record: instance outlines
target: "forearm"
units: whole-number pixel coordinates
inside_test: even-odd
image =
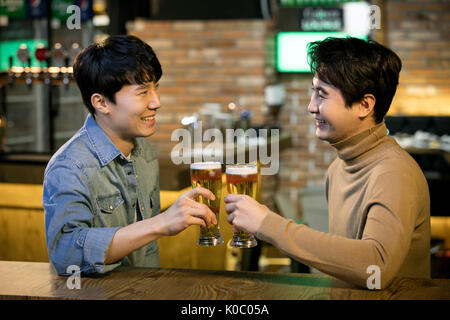
[[[257,234],[258,238],[271,243],[296,260],[342,280],[364,287],[369,274],[366,273],[367,267],[371,265],[376,265],[380,267],[382,274],[381,280],[384,285],[391,280],[392,267],[390,259],[386,255],[379,247],[376,241],[351,239],[320,232],[303,225],[297,225],[293,221],[285,219],[275,214],[272,214],[266,218]]]
[[[121,259],[134,251],[163,236],[162,229],[159,223],[159,215],[157,216],[143,220],[121,228],[117,230],[113,237],[105,260],[105,264],[111,264]]]

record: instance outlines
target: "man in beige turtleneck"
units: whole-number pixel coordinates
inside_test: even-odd
[[[330,143],[337,151],[338,156],[328,169],[326,184],[326,194],[329,212],[329,233],[320,232],[282,217],[247,196],[239,195],[228,195],[225,199],[228,220],[236,228],[254,234],[260,239],[271,243],[294,259],[353,285],[370,288],[386,288],[395,277],[407,277],[428,278],[430,274],[430,203],[427,182],[417,163],[391,138],[387,136],[387,129],[383,120],[389,108],[397,87],[401,61],[395,53],[380,44],[352,38],[342,39],[331,38],[310,44],[308,55],[314,77],[312,83],[313,94],[307,110],[315,117],[317,138]],[[370,286],[368,280],[377,269],[379,273],[378,285]]]

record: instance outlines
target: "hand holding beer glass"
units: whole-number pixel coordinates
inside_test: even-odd
[[[257,165],[251,164],[245,164],[239,165],[227,165],[226,170],[227,188],[229,194],[240,194],[247,195],[255,199],[256,197],[258,186],[258,170]],[[250,248],[256,246],[257,242],[254,236],[243,231],[236,230],[230,243],[230,246],[238,248]]]
[[[220,203],[222,194],[222,177],[221,162],[197,162],[190,165],[192,187],[195,188],[199,186],[209,190],[214,194],[216,200],[210,200],[202,196],[200,196],[195,200],[206,205],[215,213],[218,222],[219,220]],[[218,224],[207,227],[200,227],[200,234],[197,240],[197,244],[201,246],[213,246],[221,244],[225,241],[224,240],[220,233]]]

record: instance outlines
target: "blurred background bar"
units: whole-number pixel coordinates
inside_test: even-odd
[[[72,64],[80,49],[114,34],[133,34],[150,44],[157,53],[163,68],[160,90],[162,106],[157,115],[157,131],[149,140],[158,150],[160,166],[162,198],[169,205],[174,196],[190,185],[188,164],[175,165],[169,155],[178,141],[170,141],[174,129],[185,128],[192,132],[201,120],[203,132],[208,129],[280,129],[280,168],[277,175],[261,176],[261,201],[280,214],[324,232],[328,231],[327,205],[324,195],[324,181],[327,168],[336,156],[335,150],[314,136],[314,123],[307,111],[312,77],[306,59],[306,46],[308,42],[332,36],[350,36],[375,40],[390,47],[401,57],[403,64],[398,90],[386,119],[389,132],[419,163],[429,183],[431,198],[432,258],[432,276],[450,278],[450,212],[445,201],[450,189],[450,3],[437,0],[418,0],[411,2],[396,0],[355,1],[335,0],[126,0],[2,0],[0,4],[0,188],[0,260],[47,261],[43,228],[43,210],[39,201],[44,169],[52,154],[83,125],[87,113],[72,75]],[[266,243],[252,251],[219,250],[209,253],[216,263],[200,266],[195,257],[200,253],[193,242],[189,247],[175,238],[172,242],[166,239],[161,241],[162,258],[161,265],[191,268],[235,269],[286,272],[318,272],[293,261]],[[8,195],[11,189],[21,193],[14,204]],[[186,230],[186,237],[196,238],[197,228]]]

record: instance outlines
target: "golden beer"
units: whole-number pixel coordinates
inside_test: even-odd
[[[257,194],[258,186],[258,170],[256,165],[250,164],[244,165],[229,165],[226,169],[227,189],[229,194],[240,194],[247,195],[255,199]],[[242,231],[235,231],[229,246],[240,248],[250,248],[256,246],[257,242],[254,236]]]
[[[221,162],[197,162],[190,165],[191,175],[191,183],[193,188],[200,186],[211,191],[215,196],[215,200],[210,200],[201,196],[200,196],[195,200],[206,205],[214,212],[218,222],[219,220],[220,203],[222,194],[222,177]],[[200,234],[196,244],[203,246],[213,246],[221,244],[224,242],[219,229],[219,224],[208,227],[200,227]]]

